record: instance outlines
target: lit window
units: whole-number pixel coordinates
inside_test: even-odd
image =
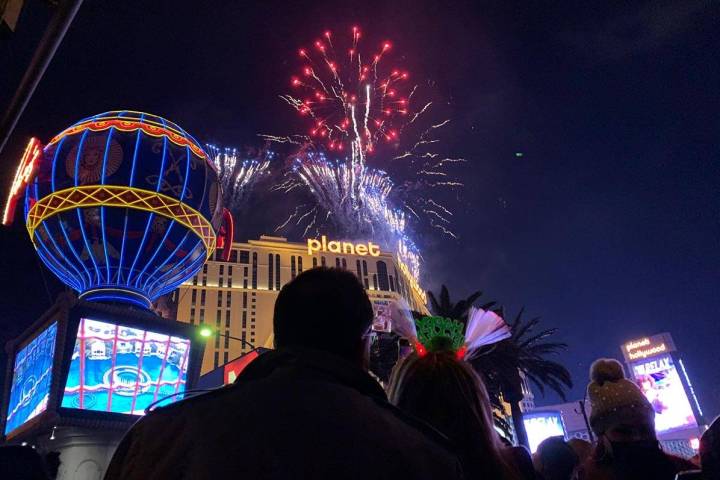
[[[252,287],[253,289],[257,289],[257,253],[253,251],[252,258]]]
[[[387,264],[383,261],[376,261],[377,277],[377,282],[376,289],[378,286],[380,290],[385,291],[389,291],[390,289],[388,278],[387,269]]]
[[[275,269],[276,267],[275,284],[276,290],[280,290],[281,282],[280,260],[280,256],[278,253],[275,257]]]

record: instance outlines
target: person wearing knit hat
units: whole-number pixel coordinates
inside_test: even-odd
[[[692,465],[682,459],[667,454],[662,451],[656,436],[654,420],[655,412],[651,404],[634,382],[626,378],[621,363],[614,359],[603,358],[594,362],[590,369],[590,382],[587,388],[587,395],[591,405],[590,425],[598,440],[592,455],[577,469],[576,480],[673,480],[678,472],[687,469]]]
[[[645,430],[633,432],[636,437],[648,438],[651,434],[654,438],[654,419],[655,413],[650,403],[635,383],[625,377],[622,365],[615,359],[599,359],[592,364],[590,372],[590,382],[587,388],[587,393],[591,406],[590,425],[596,435],[601,436],[610,428],[618,424],[632,425],[636,427],[635,430]]]

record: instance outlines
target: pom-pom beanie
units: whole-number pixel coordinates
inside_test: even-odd
[[[619,423],[645,421],[654,426],[655,413],[650,403],[635,383],[625,378],[622,364],[614,359],[597,359],[590,368],[590,382],[587,388],[587,392],[591,407],[590,424],[593,430],[597,435],[601,435],[610,427]]]

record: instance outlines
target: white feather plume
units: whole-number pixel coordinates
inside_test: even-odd
[[[511,337],[511,332],[509,327],[501,317],[495,313],[489,310],[487,311],[480,308],[471,307],[468,316],[468,321],[465,333],[465,344],[467,348],[466,359],[470,357],[481,347],[493,344]]]
[[[413,343],[417,342],[417,332],[415,324],[410,308],[404,300],[400,299],[400,300],[390,302],[390,311],[392,331],[398,335],[409,340]]]

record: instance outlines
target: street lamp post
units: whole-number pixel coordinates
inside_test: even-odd
[[[201,336],[205,338],[209,338],[215,335],[226,338],[242,342],[245,345],[249,346],[253,350],[257,349],[253,344],[241,338],[236,337],[226,334],[221,333],[218,331],[207,326],[201,327],[199,332]]]

